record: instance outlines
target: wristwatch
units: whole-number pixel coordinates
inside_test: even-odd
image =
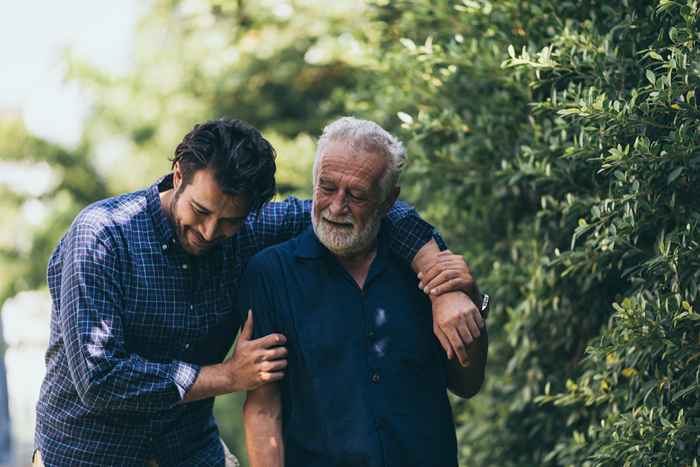
[[[486,320],[488,316],[490,305],[490,296],[487,294],[482,294],[480,312],[483,319]]]

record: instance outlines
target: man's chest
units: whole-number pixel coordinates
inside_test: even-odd
[[[182,254],[166,254],[157,251],[149,250],[137,255],[131,255],[122,296],[124,301],[121,315],[127,349],[147,358],[162,360],[176,359],[203,364],[213,363],[222,359],[231,345],[240,324],[234,305],[240,273],[240,267],[229,254],[213,259],[202,260]]]
[[[432,318],[428,301],[418,290],[413,277],[394,270],[387,270],[373,278],[361,289],[347,276],[334,269],[316,265],[311,265],[296,274],[297,283],[285,287],[273,305],[279,319],[279,330],[287,335],[291,365],[304,367],[305,372],[318,375],[327,373],[336,374],[341,371],[367,371],[367,364],[374,368],[402,365],[414,366],[427,363],[435,357],[435,338],[432,331]]]

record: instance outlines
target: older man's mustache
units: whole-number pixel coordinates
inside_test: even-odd
[[[334,216],[329,214],[325,209],[321,214],[323,220],[336,224],[349,224],[350,227],[354,226],[354,220],[351,215],[347,215],[339,217]]]

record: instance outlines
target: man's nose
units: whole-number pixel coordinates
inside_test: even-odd
[[[200,232],[205,241],[210,242],[216,238],[218,225],[217,220],[212,217],[214,216],[209,216],[209,218],[203,222]]]
[[[339,215],[346,213],[348,208],[346,198],[345,192],[343,190],[339,190],[335,193],[330,206],[330,211],[334,216]]]

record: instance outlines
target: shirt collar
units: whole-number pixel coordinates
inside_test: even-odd
[[[173,188],[172,174],[168,174],[160,178],[152,185],[147,190],[147,207],[148,211],[156,230],[159,240],[165,244],[171,243],[175,241],[175,233],[171,221],[161,207],[161,203],[159,193]]]
[[[295,252],[295,256],[298,258],[317,259],[325,255],[330,253],[326,247],[322,245],[315,234],[312,226],[310,226],[299,235]]]
[[[318,239],[311,225],[308,228],[299,235],[295,253],[296,258],[317,259],[326,256],[334,256]],[[383,219],[378,236],[377,247],[377,257],[383,257],[389,254],[389,248],[387,230],[386,219]]]

